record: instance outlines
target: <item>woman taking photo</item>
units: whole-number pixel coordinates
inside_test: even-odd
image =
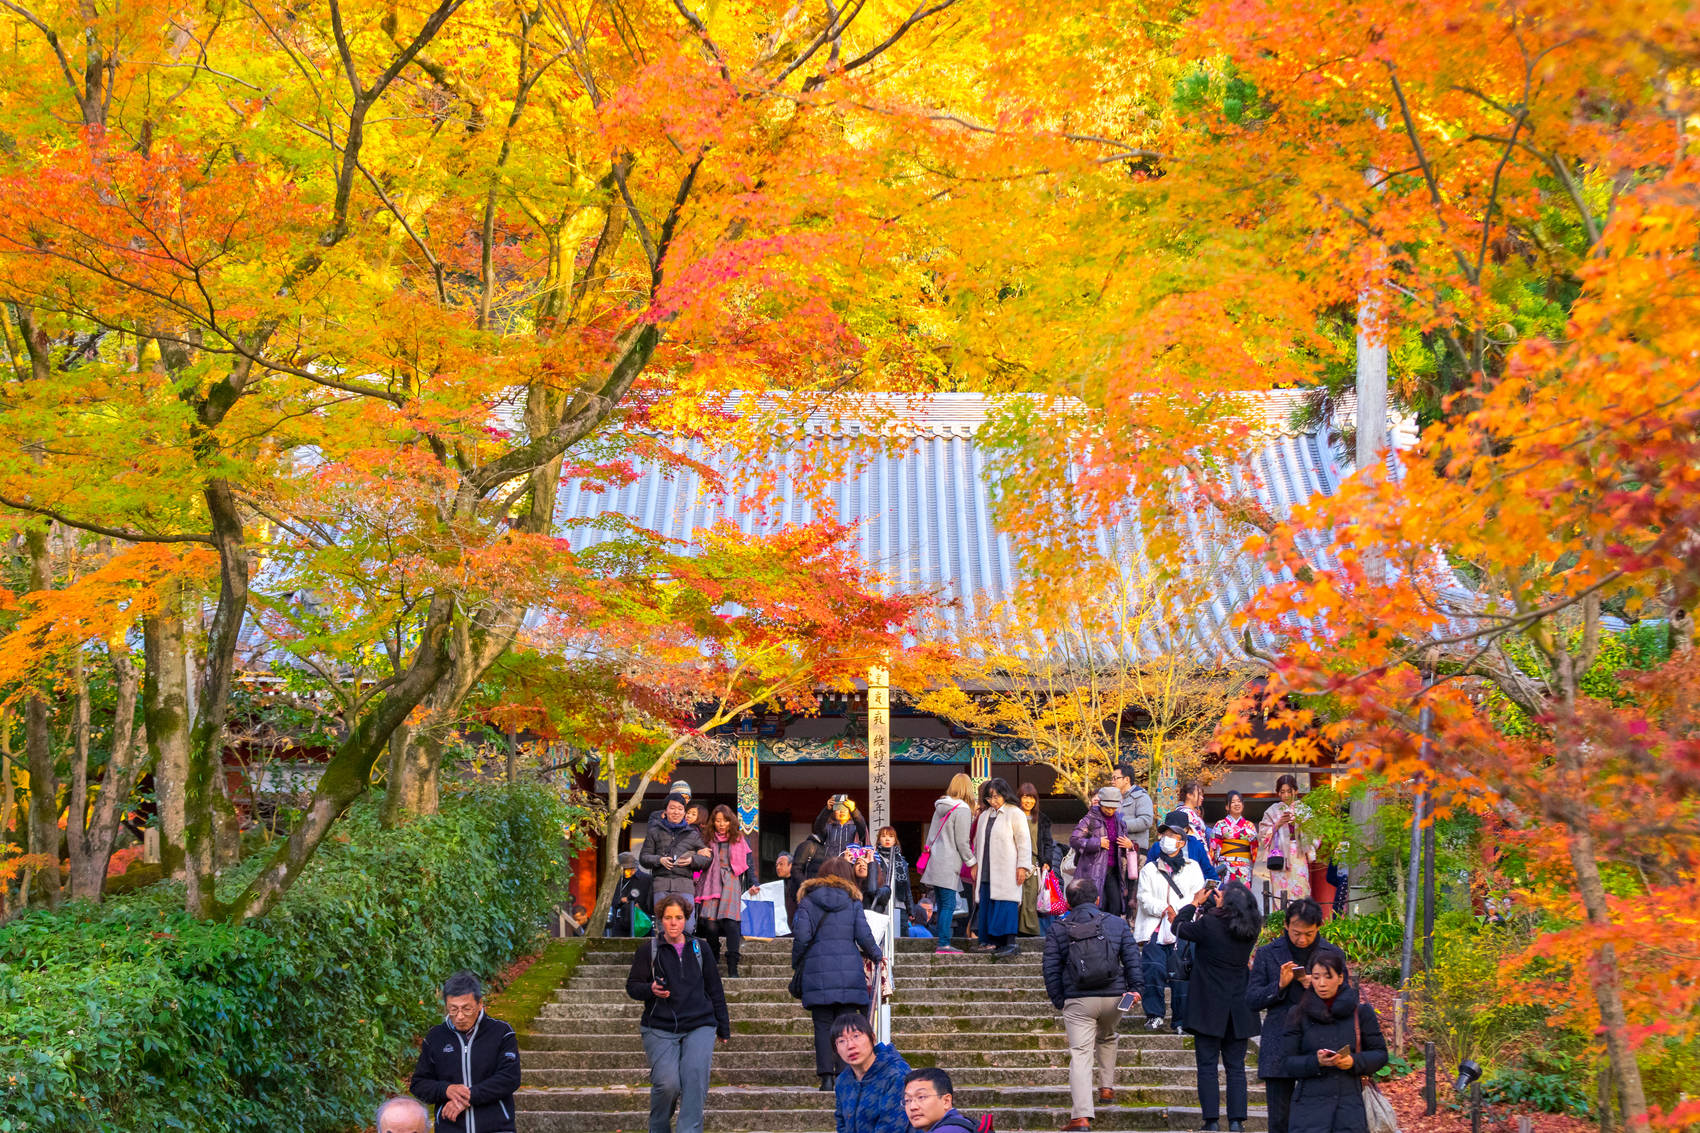
[[[726,943],[728,977],[737,978],[742,945],[741,908],[743,891],[759,884],[756,857],[739,828],[738,819],[730,807],[723,804],[713,808],[705,838],[711,860],[695,878],[697,934],[706,940],[716,963],[720,959],[722,938]]]
[[[957,773],[951,780],[944,796],[935,801],[935,813],[924,842],[922,880],[931,890],[937,920],[936,953],[956,954],[960,951],[952,946],[954,918],[963,870],[976,862],[969,833],[973,814],[974,784],[966,773]]]
[[[1027,823],[1034,867],[1024,883],[1022,892],[1019,933],[1025,936],[1043,935],[1048,927],[1049,916],[1041,917],[1038,911],[1038,900],[1040,884],[1040,871],[1047,866],[1054,867],[1056,845],[1053,838],[1050,820],[1039,807],[1039,792],[1032,782],[1023,782],[1019,788],[1019,805]]]
[[[1173,925],[1176,938],[1194,944],[1194,958],[1187,991],[1183,1029],[1194,1035],[1197,1084],[1204,1130],[1217,1131],[1220,1114],[1217,1066],[1225,1066],[1229,1133],[1242,1133],[1248,1110],[1246,1055],[1249,1039],[1258,1032],[1258,1020],[1246,1002],[1249,962],[1263,923],[1257,902],[1246,885],[1232,881],[1222,890],[1209,883],[1178,911]]]
[[[810,1011],[813,1024],[816,1072],[822,1092],[831,1091],[840,1067],[831,1039],[833,1024],[841,1015],[866,1012],[871,999],[863,962],[864,958],[877,965],[883,956],[864,914],[862,896],[852,863],[838,856],[823,863],[818,876],[802,885],[793,926],[792,964],[801,1005]]]
[[[1301,821],[1310,814],[1299,799],[1297,778],[1291,774],[1283,774],[1276,781],[1278,801],[1265,812],[1258,826],[1259,852],[1264,855],[1261,865],[1269,875],[1272,896],[1277,905],[1311,897],[1309,860],[1318,846],[1314,839],[1305,840],[1300,832]]]
[[[1367,1133],[1368,1121],[1363,1101],[1362,1078],[1375,1075],[1389,1061],[1376,1010],[1360,1001],[1357,989],[1349,981],[1345,959],[1337,950],[1318,950],[1311,959],[1309,986],[1297,1006],[1290,1010],[1283,1043],[1288,1051],[1283,1071],[1296,1082],[1288,1122],[1289,1133]]]
[[[677,1133],[701,1133],[716,1037],[722,1044],[730,1041],[729,1015],[717,967],[698,942],[685,935],[690,903],[680,894],[668,894],[656,906],[657,935],[638,947],[628,978],[628,996],[645,1004],[639,1028],[651,1076],[649,1133],[673,1133],[673,1109],[678,1108]]]
[[[1020,953],[1014,938],[1018,931],[1023,887],[1033,871],[1031,844],[1026,814],[1010,800],[1012,793],[1006,780],[993,778],[984,787],[986,807],[978,818],[975,883],[979,897],[977,928],[982,941],[992,946],[994,959],[1012,957]]]
[[[1258,828],[1244,817],[1244,798],[1238,790],[1231,790],[1226,795],[1227,815],[1211,828],[1209,845],[1223,882],[1238,882],[1249,887],[1258,843]]]

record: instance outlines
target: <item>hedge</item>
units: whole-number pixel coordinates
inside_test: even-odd
[[[548,789],[522,783],[446,800],[441,814],[392,832],[378,829],[375,803],[358,806],[273,913],[239,927],[199,922],[181,913],[181,887],[166,883],[104,904],[30,913],[0,929],[0,1133],[135,1133],[157,1130],[334,1133],[368,1125],[375,1100],[395,1088],[399,1070],[423,1029],[441,1015],[436,990],[446,973],[462,968],[493,974],[529,948],[567,877],[563,835],[572,812]]]

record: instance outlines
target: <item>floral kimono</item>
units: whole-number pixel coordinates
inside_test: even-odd
[[[1257,855],[1258,828],[1243,816],[1238,818],[1227,816],[1211,827],[1209,843],[1212,854],[1225,881],[1237,881],[1250,886],[1254,861]]]
[[[1259,876],[1269,876],[1272,898],[1279,903],[1311,897],[1309,862],[1317,849],[1317,840],[1301,838],[1288,824],[1290,818],[1302,823],[1311,814],[1301,801],[1291,805],[1277,801],[1264,814],[1258,826],[1258,845],[1254,868]],[[1268,862],[1271,857],[1280,857],[1284,863],[1279,871],[1269,871]]]

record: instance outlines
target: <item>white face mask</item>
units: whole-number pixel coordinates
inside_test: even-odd
[[[1172,855],[1179,852],[1183,844],[1179,838],[1166,836],[1161,839],[1162,850],[1167,854]]]

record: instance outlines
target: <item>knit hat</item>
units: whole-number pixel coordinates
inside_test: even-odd
[[[676,780],[670,785],[666,803],[676,800],[683,804],[688,804],[691,798],[691,790],[689,784],[682,780]]]

